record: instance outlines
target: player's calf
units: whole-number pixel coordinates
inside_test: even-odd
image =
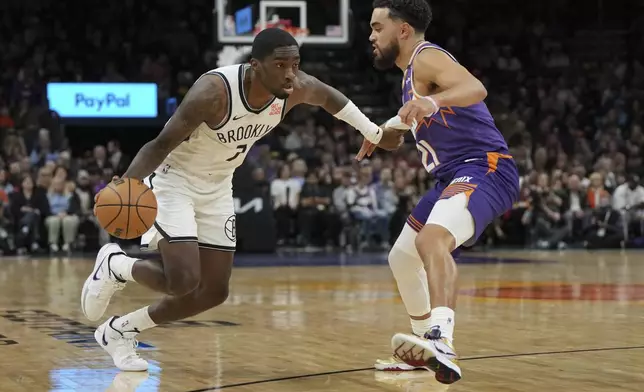
[[[455,262],[451,255],[451,251],[454,247],[454,238],[448,230],[441,226],[434,224],[427,224],[419,233],[415,241],[415,246],[423,261],[425,270],[428,278],[430,295],[432,299],[432,305],[439,304],[453,308],[455,304],[456,292],[457,270]],[[432,281],[435,277],[443,282],[444,290],[433,290]]]
[[[195,242],[175,242],[171,243],[166,240],[161,240],[159,246],[163,261],[163,268],[166,285],[166,292],[171,295],[178,297],[186,295],[197,289],[201,280],[200,257],[198,244]],[[146,280],[155,280],[156,272],[149,269],[138,271],[132,275],[138,283],[139,279]]]
[[[233,260],[233,253],[203,248],[198,250],[200,265],[200,281],[195,289],[181,296],[169,296],[149,307],[149,317],[157,324],[179,320],[196,315],[221,304],[227,299],[229,291],[229,282]],[[162,250],[167,274],[169,269],[177,269],[173,266],[169,266],[165,261],[168,246],[164,246]]]

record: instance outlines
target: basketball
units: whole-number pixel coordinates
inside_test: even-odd
[[[128,178],[120,178],[110,183],[100,193],[96,202],[95,213],[99,223],[110,235],[122,239],[133,239],[141,236],[152,226],[156,218],[157,210],[157,200],[152,190],[141,181]]]

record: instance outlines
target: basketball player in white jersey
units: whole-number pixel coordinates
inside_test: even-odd
[[[273,129],[295,105],[303,103],[318,106],[356,128],[370,141],[378,143],[383,132],[340,92],[299,70],[300,57],[298,43],[289,33],[272,27],[259,33],[253,43],[250,63],[223,67],[206,73],[196,81],[175,113],[158,136],[141,148],[123,177],[144,180],[152,189],[158,201],[158,213],[155,224],[142,238],[142,245],[160,251],[162,260],[140,260],[127,256],[117,244],[107,244],[99,251],[94,269],[83,286],[81,302],[84,314],[92,321],[102,317],[113,294],[124,287],[127,282],[134,281],[166,295],[157,302],[121,317],[113,316],[97,328],[95,335],[97,342],[111,355],[116,366],[124,371],[146,371],[149,364],[135,352],[137,334],[161,323],[192,317],[222,303],[227,299],[235,244],[235,220],[232,192],[232,176],[254,143]]]

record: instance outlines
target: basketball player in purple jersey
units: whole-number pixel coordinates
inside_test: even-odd
[[[413,334],[396,334],[392,339],[393,359],[378,362],[375,367],[382,370],[406,370],[425,368],[434,371],[439,382],[449,384],[461,379],[461,371],[453,344],[457,287],[457,268],[451,253],[461,246],[473,244],[491,221],[509,209],[519,195],[519,178],[517,169],[506,144],[483,100],[487,94],[485,87],[449,53],[441,47],[424,40],[424,34],[431,20],[431,9],[425,0],[375,0],[371,22],[372,32],[370,39],[373,45],[376,69],[386,69],[396,66],[404,72],[402,87],[402,107],[396,116],[388,121],[379,147],[389,150],[397,148],[406,129],[412,131],[424,166],[437,180],[436,186],[423,197],[413,211],[389,255],[389,262],[411,322]],[[358,161],[377,147],[366,140],[357,156]]]

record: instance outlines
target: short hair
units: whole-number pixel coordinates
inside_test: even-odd
[[[268,28],[258,33],[254,40],[252,45],[251,56],[253,58],[261,61],[272,54],[277,48],[289,46],[299,46],[295,38],[287,31],[277,28]]]
[[[409,24],[418,32],[425,32],[431,23],[432,17],[432,12],[427,0],[373,0],[373,8],[389,8],[390,18],[401,20]]]

